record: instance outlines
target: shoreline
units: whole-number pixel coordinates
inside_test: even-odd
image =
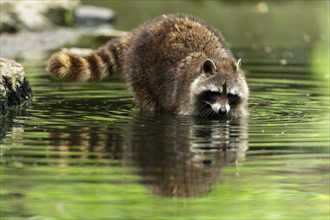
[[[52,30],[47,30],[39,32],[26,31],[22,31],[14,34],[4,33],[0,34],[0,57],[17,60],[22,59],[35,59],[35,53],[42,51],[48,50],[63,46],[65,43],[76,40],[79,37],[87,34],[91,32],[96,30],[96,28],[86,27],[73,28],[71,27],[57,27]]]

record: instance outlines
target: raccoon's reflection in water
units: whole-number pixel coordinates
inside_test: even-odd
[[[153,116],[149,116],[138,114],[125,126],[117,129],[112,123],[102,129],[88,128],[81,128],[86,132],[64,133],[53,133],[51,139],[54,150],[74,151],[87,152],[71,157],[111,159],[107,162],[97,163],[97,165],[117,165],[134,167],[142,178],[142,183],[152,190],[155,194],[165,196],[176,196],[181,197],[200,196],[210,191],[211,186],[219,182],[221,174],[221,167],[230,164],[234,166],[244,159],[245,152],[247,148],[247,124],[243,119],[227,120],[213,120],[189,117],[180,117],[164,114]]]

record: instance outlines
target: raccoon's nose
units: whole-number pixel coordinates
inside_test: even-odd
[[[225,115],[227,112],[227,111],[225,107],[221,107],[219,110],[219,114],[221,115]]]

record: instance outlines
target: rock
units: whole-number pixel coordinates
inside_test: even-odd
[[[61,47],[63,44],[74,41],[81,36],[86,35],[94,31],[95,28],[85,28],[83,27],[77,28],[59,27],[51,30],[44,30],[40,32],[23,31],[13,34],[5,33],[1,34],[0,40],[1,50],[1,56],[12,59],[20,59],[27,60],[44,59],[44,60],[49,58],[49,50]],[[24,42],[19,44],[16,42]]]
[[[50,1],[43,1],[41,2],[37,1],[15,0],[16,1],[8,0],[3,0],[0,2],[1,10],[1,15],[0,32],[15,32],[24,29],[35,31],[47,29],[52,27],[52,24],[72,24],[72,12],[75,7],[79,4],[79,0],[72,0]]]
[[[76,8],[74,12],[74,19],[76,24],[80,25],[89,26],[93,26],[103,24],[107,24],[112,23],[115,17],[115,14],[111,9],[86,5],[81,5]]]
[[[110,40],[127,35],[129,32],[119,30],[109,29],[102,28],[98,28],[91,36],[93,40],[93,42],[98,42],[100,46],[101,45],[104,44]]]
[[[121,37],[128,34],[129,32],[117,30],[110,29],[99,27],[98,28],[98,29],[91,34],[83,37],[83,40],[87,38],[85,37],[92,38],[93,43],[95,41],[101,41],[103,45],[104,43],[115,38]],[[94,52],[94,50],[89,48],[83,48],[73,47],[65,48],[65,47],[60,50],[61,52],[76,56],[87,56]],[[99,47],[102,44],[100,43]],[[79,38],[77,41],[79,42]],[[89,42],[89,40],[86,41]],[[80,44],[82,43],[77,43]]]
[[[109,29],[99,29],[95,31],[93,35],[96,37],[102,37],[106,38],[111,39],[119,37],[121,37],[128,34],[129,32],[119,30]]]
[[[29,85],[28,81],[25,77],[24,69],[22,65],[12,60],[4,58],[0,58],[0,115],[4,115],[3,113],[7,108],[7,107],[20,105],[32,99],[32,91]]]
[[[72,55],[79,56],[87,56],[91,54],[94,50],[87,48],[81,48],[73,47],[71,48],[63,48],[62,47],[61,52]]]

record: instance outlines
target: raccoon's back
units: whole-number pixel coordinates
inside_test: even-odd
[[[228,50],[223,37],[218,31],[213,28],[208,26],[202,21],[194,17],[178,14],[173,15],[164,15],[153,20],[141,26],[141,28],[137,29],[131,42],[131,55],[138,56],[135,58],[141,58],[146,61],[155,61],[168,62],[168,64],[172,64],[178,62],[189,54],[198,52],[203,53],[207,56],[232,56],[230,51]]]
[[[183,98],[189,89],[191,83],[198,73],[201,64],[206,58],[221,57],[226,57],[231,58],[232,54],[227,48],[223,37],[219,32],[198,19],[190,16],[177,14],[173,15],[164,15],[144,24],[133,31],[130,43],[123,66],[124,71],[127,75],[127,80],[139,104],[147,100],[151,100],[162,108],[170,112],[174,105],[179,105],[177,100],[175,100],[176,92],[181,92]],[[149,102],[145,105],[149,106]]]

